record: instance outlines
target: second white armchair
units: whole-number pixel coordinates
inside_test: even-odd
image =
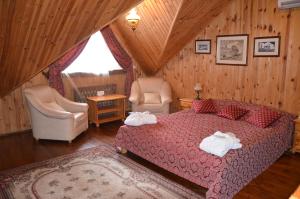
[[[131,94],[129,100],[132,104],[132,111],[135,112],[139,112],[148,111],[155,114],[160,113],[168,114],[169,112],[169,106],[172,101],[171,87],[170,87],[169,83],[165,81],[161,78],[152,77],[150,78],[140,78],[133,82],[131,89]]]

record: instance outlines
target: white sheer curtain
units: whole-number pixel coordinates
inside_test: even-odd
[[[91,36],[86,46],[83,51],[79,56],[70,66],[65,69],[62,73],[68,74],[73,73],[83,73],[104,74],[104,75],[109,73],[107,72],[114,70],[121,69],[121,68],[111,53],[101,33],[99,31],[97,32]]]

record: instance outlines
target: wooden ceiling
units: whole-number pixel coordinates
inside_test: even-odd
[[[211,19],[218,15],[229,2],[231,0],[150,0],[146,0],[137,7],[137,11],[141,18],[140,23],[136,30],[132,31],[128,26],[125,19],[125,16],[119,18],[112,24],[112,28],[129,52],[135,59],[146,74],[151,75],[155,73],[163,66],[177,53],[192,39],[199,33],[201,29],[209,23]]]
[[[111,22],[121,15],[122,15],[143,0],[43,0],[1,0],[0,5],[0,96],[4,96],[17,87],[21,85],[38,73],[76,44]]]
[[[142,68],[146,74],[153,74],[158,71],[161,67],[190,41],[212,18],[220,13],[222,9],[230,0],[133,0],[42,0],[1,0],[0,6],[0,96],[4,96],[37,74],[75,45],[109,23],[116,34],[129,52]],[[140,23],[136,31],[133,32],[128,26],[125,19],[128,10],[136,6],[141,19]]]

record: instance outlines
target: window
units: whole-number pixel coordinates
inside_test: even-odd
[[[108,74],[109,71],[116,70],[120,70],[121,68],[113,56],[108,47],[101,33],[98,31],[90,37],[90,39],[81,53],[73,63],[62,72],[62,73],[66,74],[67,73],[83,73],[104,74]]]

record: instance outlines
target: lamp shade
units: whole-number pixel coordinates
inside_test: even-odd
[[[201,91],[202,89],[201,85],[199,84],[201,83],[196,83],[194,87],[194,90],[197,91]]]

